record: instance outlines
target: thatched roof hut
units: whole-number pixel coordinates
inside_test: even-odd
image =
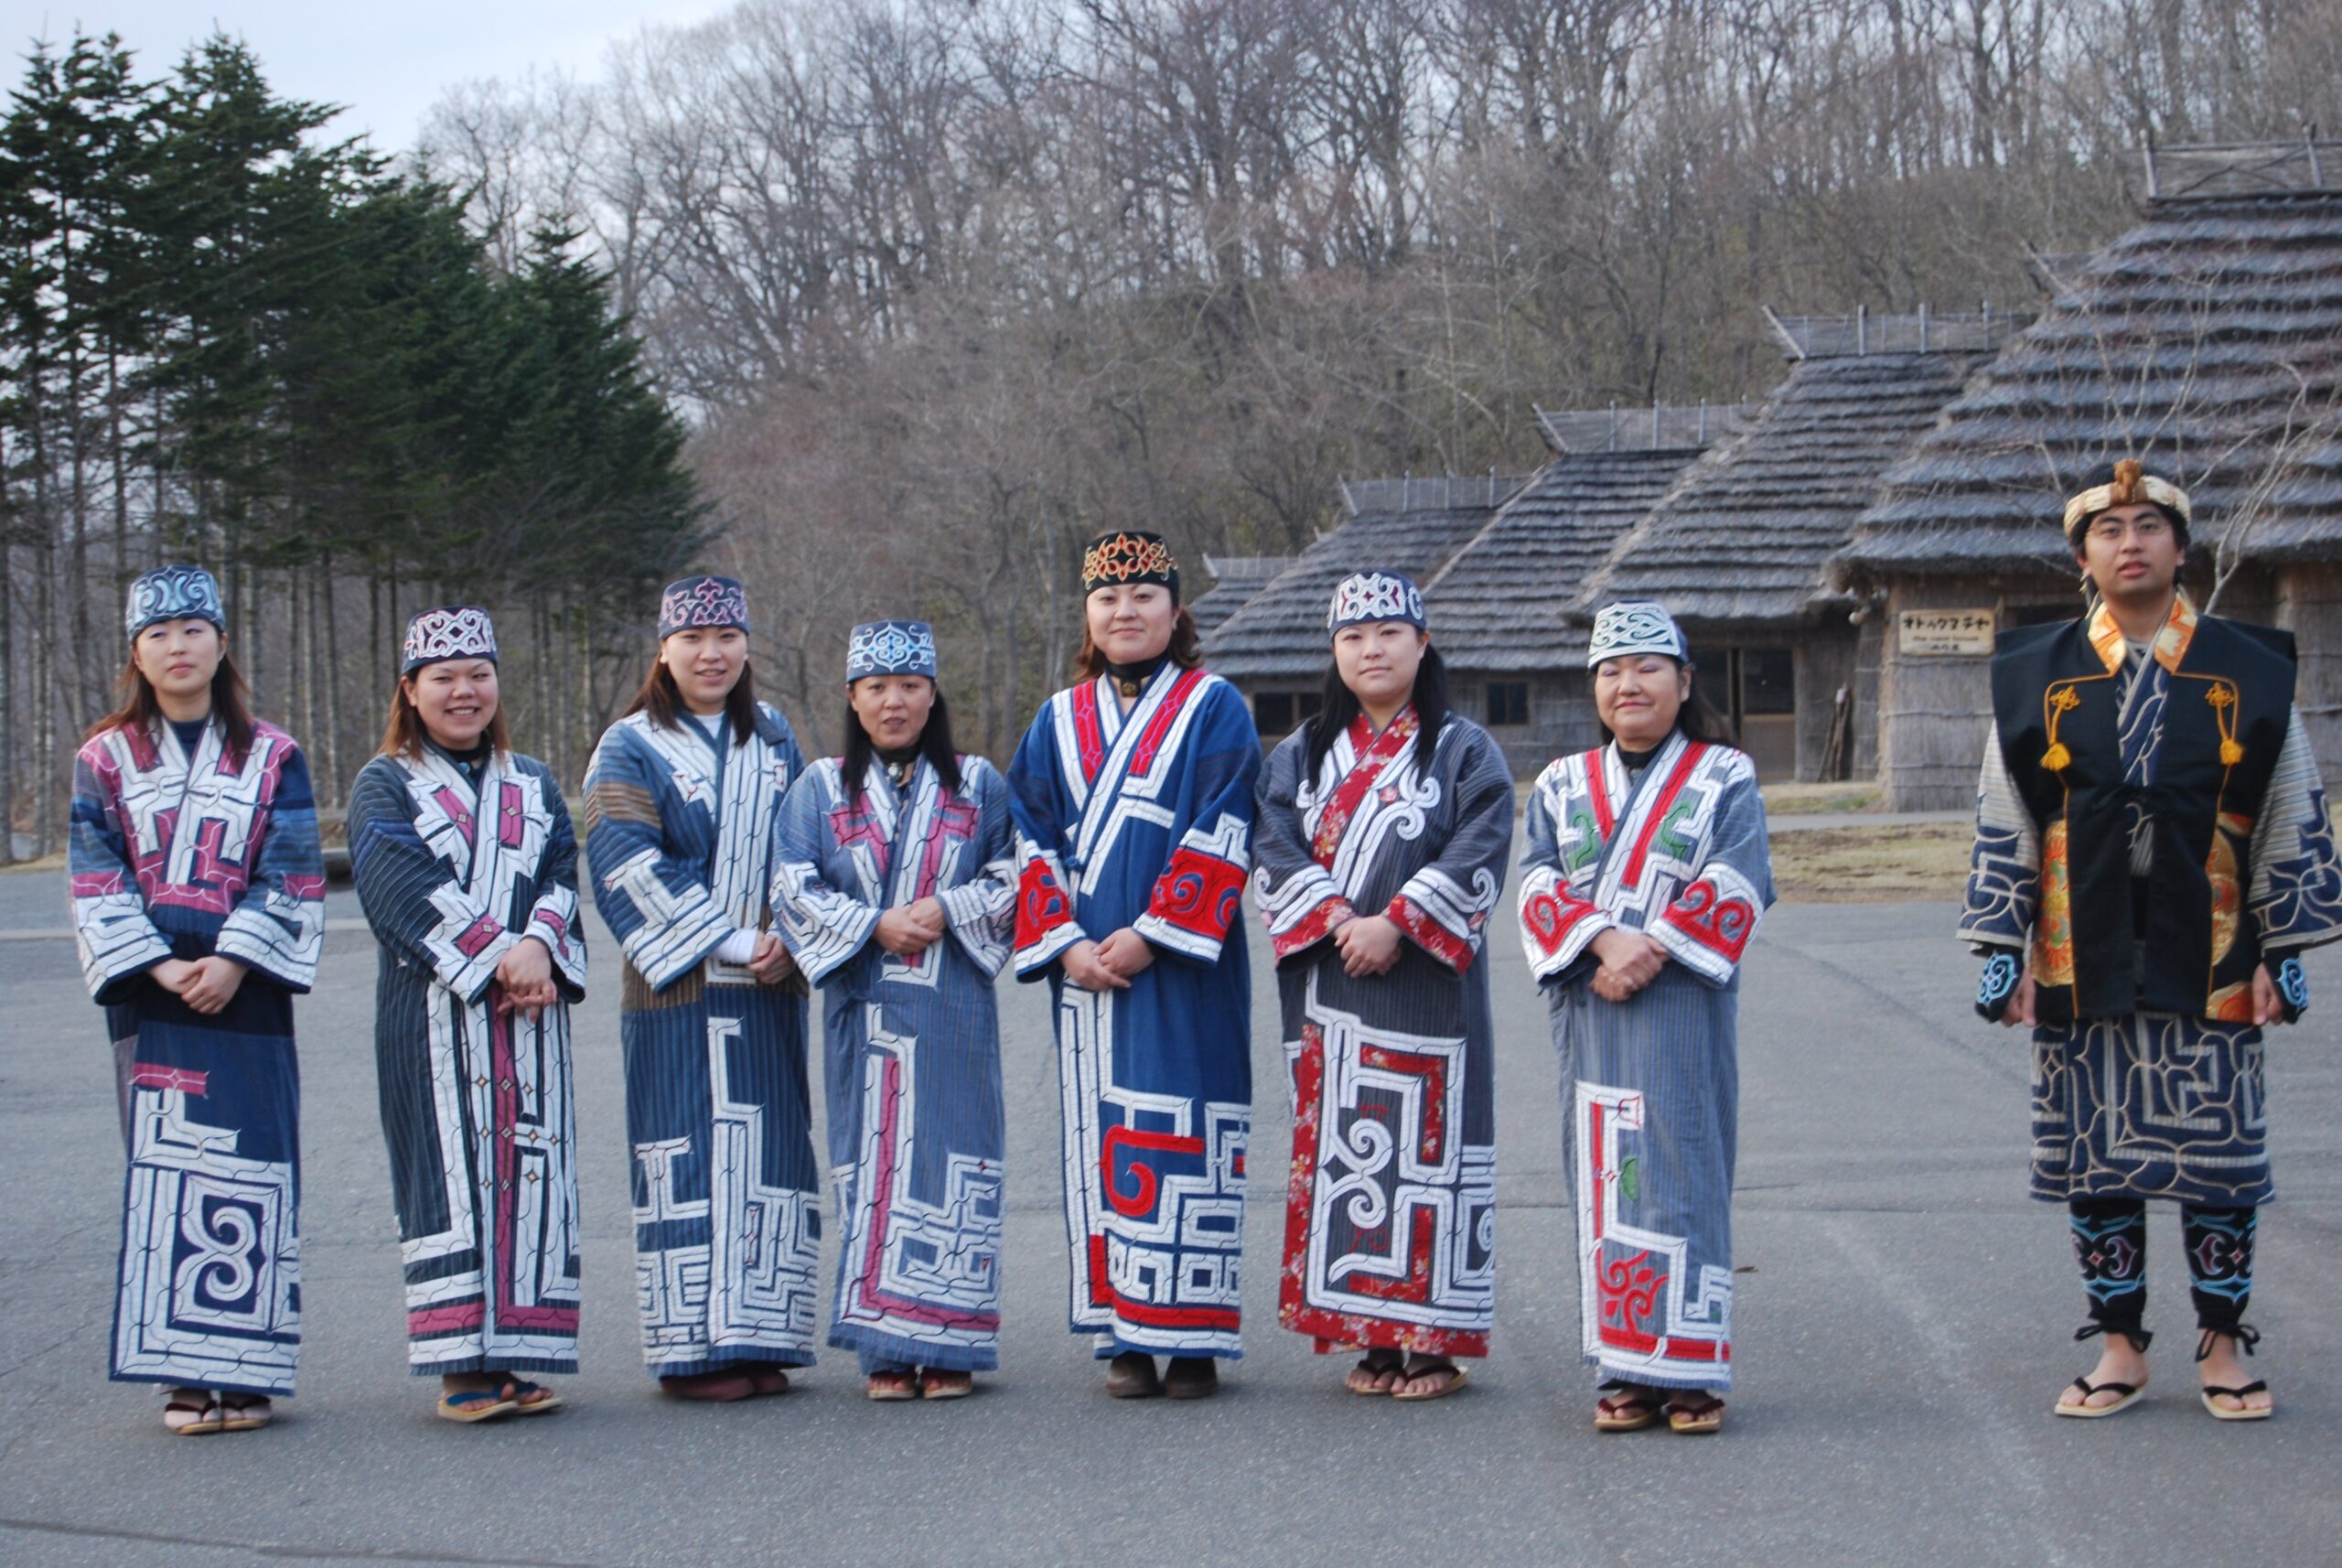
[[[1294,556],[1204,556],[1203,564],[1213,579],[1213,586],[1191,601],[1189,608],[1199,633],[1208,634],[1226,620],[1292,564]]]
[[[1898,630],[1890,642],[1882,717],[1882,777],[1896,805],[1958,805],[1970,796],[1985,721],[1983,671],[1995,628],[2077,613],[2073,570],[2058,524],[2063,499],[2100,462],[2137,455],[2189,489],[2197,513],[2189,564],[2204,593],[2218,571],[2220,611],[2290,624],[2302,640],[2304,711],[2316,722],[2342,709],[2342,647],[2330,647],[2342,565],[2342,141],[2165,150],[2141,155],[2134,170],[2142,222],[2079,263],[2040,259],[2058,285],[2052,304],[1946,412],[1942,423],[1895,465],[1831,568],[1838,591],[1885,600]],[[1961,616],[1977,627],[1973,640],[1950,644],[1903,635],[1912,616],[1933,627]]]
[[[1528,674],[1572,667],[1584,656],[1585,629],[1567,623],[1562,614],[1623,533],[1640,520],[1680,472],[1738,420],[1741,412],[1728,405],[1711,410],[1694,407],[1577,412],[1537,411],[1541,428],[1555,455],[1552,461],[1489,519],[1485,527],[1423,586],[1438,645],[1451,667],[1460,671]]]
[[[1846,542],[1885,468],[1930,426],[2012,326],[2008,316],[1776,317],[1767,313],[1792,367],[1737,433],[1685,470],[1641,522],[1621,541],[1570,607],[1586,619],[1600,605],[1622,598],[1659,598],[1681,619],[1711,627],[1736,623],[1796,624],[1851,608],[1851,596],[1832,586],[1824,564]]]
[[[1208,664],[1251,693],[1262,683],[1312,684],[1323,674],[1327,658],[1325,625],[1328,599],[1342,576],[1364,567],[1384,567],[1425,580],[1477,533],[1494,510],[1522,486],[1521,476],[1348,481],[1342,486],[1348,519],[1307,546],[1287,567],[1203,639]]]
[[[2005,314],[1873,316],[1864,311],[1850,317],[1769,318],[1791,367],[1735,433],[1683,469],[1645,518],[1618,542],[1568,609],[1582,626],[1601,605],[1623,598],[1656,598],[1685,622],[1714,697],[1739,724],[1744,742],[1767,775],[1812,779],[1868,771],[1867,684],[1848,593],[1832,586],[1825,563],[1846,542],[1885,469],[1930,425],[2015,324]]]

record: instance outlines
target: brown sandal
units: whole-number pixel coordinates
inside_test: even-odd
[[[1726,1402],[1714,1395],[1696,1394],[1693,1399],[1670,1398],[1666,1406],[1668,1423],[1672,1433],[1687,1434],[1712,1434],[1721,1431]]]
[[[172,1391],[164,1410],[164,1423],[167,1431],[177,1435],[199,1435],[214,1434],[224,1430],[226,1416],[220,1398],[211,1391],[199,1388],[179,1388]],[[174,1416],[185,1416],[184,1420],[174,1420]]]
[[[944,1369],[929,1368],[922,1370],[920,1377],[920,1396],[925,1401],[946,1401],[968,1397],[973,1391],[972,1372],[961,1369]]]
[[[921,1397],[917,1369],[905,1369],[875,1371],[867,1375],[865,1389],[867,1399],[876,1402],[898,1402],[914,1401]]]
[[[1597,1402],[1595,1424],[1597,1432],[1618,1433],[1642,1430],[1667,1419],[1663,1398],[1654,1389],[1614,1380],[1600,1386],[1606,1391]]]
[[[1430,1360],[1419,1367],[1409,1367],[1402,1371],[1400,1384],[1391,1390],[1391,1398],[1397,1402],[1417,1402],[1443,1398],[1462,1389],[1468,1380],[1468,1371],[1449,1360],[1439,1359]],[[1418,1391],[1410,1387],[1417,1379],[1435,1379],[1443,1377],[1446,1380],[1429,1389]]]

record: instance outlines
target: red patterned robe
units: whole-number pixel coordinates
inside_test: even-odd
[[[1258,798],[1255,890],[1278,966],[1284,1043],[1295,1087],[1295,1139],[1279,1316],[1284,1326],[1313,1337],[1321,1351],[1348,1347],[1392,1348],[1446,1357],[1486,1355],[1494,1300],[1493,1031],[1483,931],[1501,893],[1514,810],[1513,782],[1499,748],[1480,726],[1453,715],[1444,722],[1428,768],[1418,764],[1418,718],[1410,706],[1377,736],[1362,716],[1335,740],[1315,778],[1306,778],[1308,730],[1289,736],[1270,757]],[[1349,978],[1331,936],[1349,918],[1380,914],[1406,934],[1396,967],[1384,975]]]

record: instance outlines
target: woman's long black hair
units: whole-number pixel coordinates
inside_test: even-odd
[[[946,789],[957,793],[962,783],[945,698],[938,685],[917,746],[935,770]],[[842,763],[842,786],[849,796],[861,790],[876,749],[849,697],[843,722],[844,746]]]
[[[1688,668],[1694,671],[1690,693],[1678,711],[1675,726],[1688,740],[1736,746],[1739,741],[1728,717],[1707,697],[1703,684],[1697,677],[1696,665],[1660,653],[1681,671]],[[1597,709],[1596,725],[1604,746],[1616,738],[1609,727],[1600,720]],[[1593,683],[1595,671],[1588,670],[1589,688]]]
[[[1450,710],[1448,683],[1444,661],[1434,646],[1424,646],[1411,697],[1420,725],[1415,740],[1417,768],[1428,772],[1435,754],[1439,736]],[[1362,710],[1356,696],[1341,679],[1338,664],[1328,661],[1320,712],[1306,722],[1309,726],[1305,781],[1315,782],[1336,736],[1345,733]]]

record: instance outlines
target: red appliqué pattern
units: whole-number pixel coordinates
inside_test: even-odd
[[[1560,950],[1571,929],[1596,911],[1596,906],[1558,889],[1553,892],[1536,895],[1524,905],[1523,917],[1530,934],[1545,956],[1550,957]]]
[[[1756,926],[1756,911],[1746,900],[1722,897],[1714,881],[1703,879],[1690,884],[1677,901],[1663,912],[1662,919],[1695,941],[1736,965]]]
[[[1351,819],[1385,763],[1399,755],[1414,737],[1420,724],[1412,704],[1392,719],[1380,736],[1375,736],[1363,714],[1354,719],[1348,733],[1357,759],[1323,810],[1311,843],[1312,854],[1321,865],[1330,868]]]
[[[1458,939],[1405,896],[1395,896],[1384,913],[1429,954],[1459,974],[1466,972],[1473,960],[1473,950],[1469,943]]]
[[[1174,851],[1167,868],[1154,887],[1146,913],[1173,926],[1214,940],[1221,940],[1239,913],[1246,877],[1244,869],[1226,860],[1183,846]]]
[[[1039,943],[1058,927],[1072,921],[1070,902],[1044,861],[1037,858],[1028,861],[1019,879],[1015,939],[1017,948],[1028,948]]]

